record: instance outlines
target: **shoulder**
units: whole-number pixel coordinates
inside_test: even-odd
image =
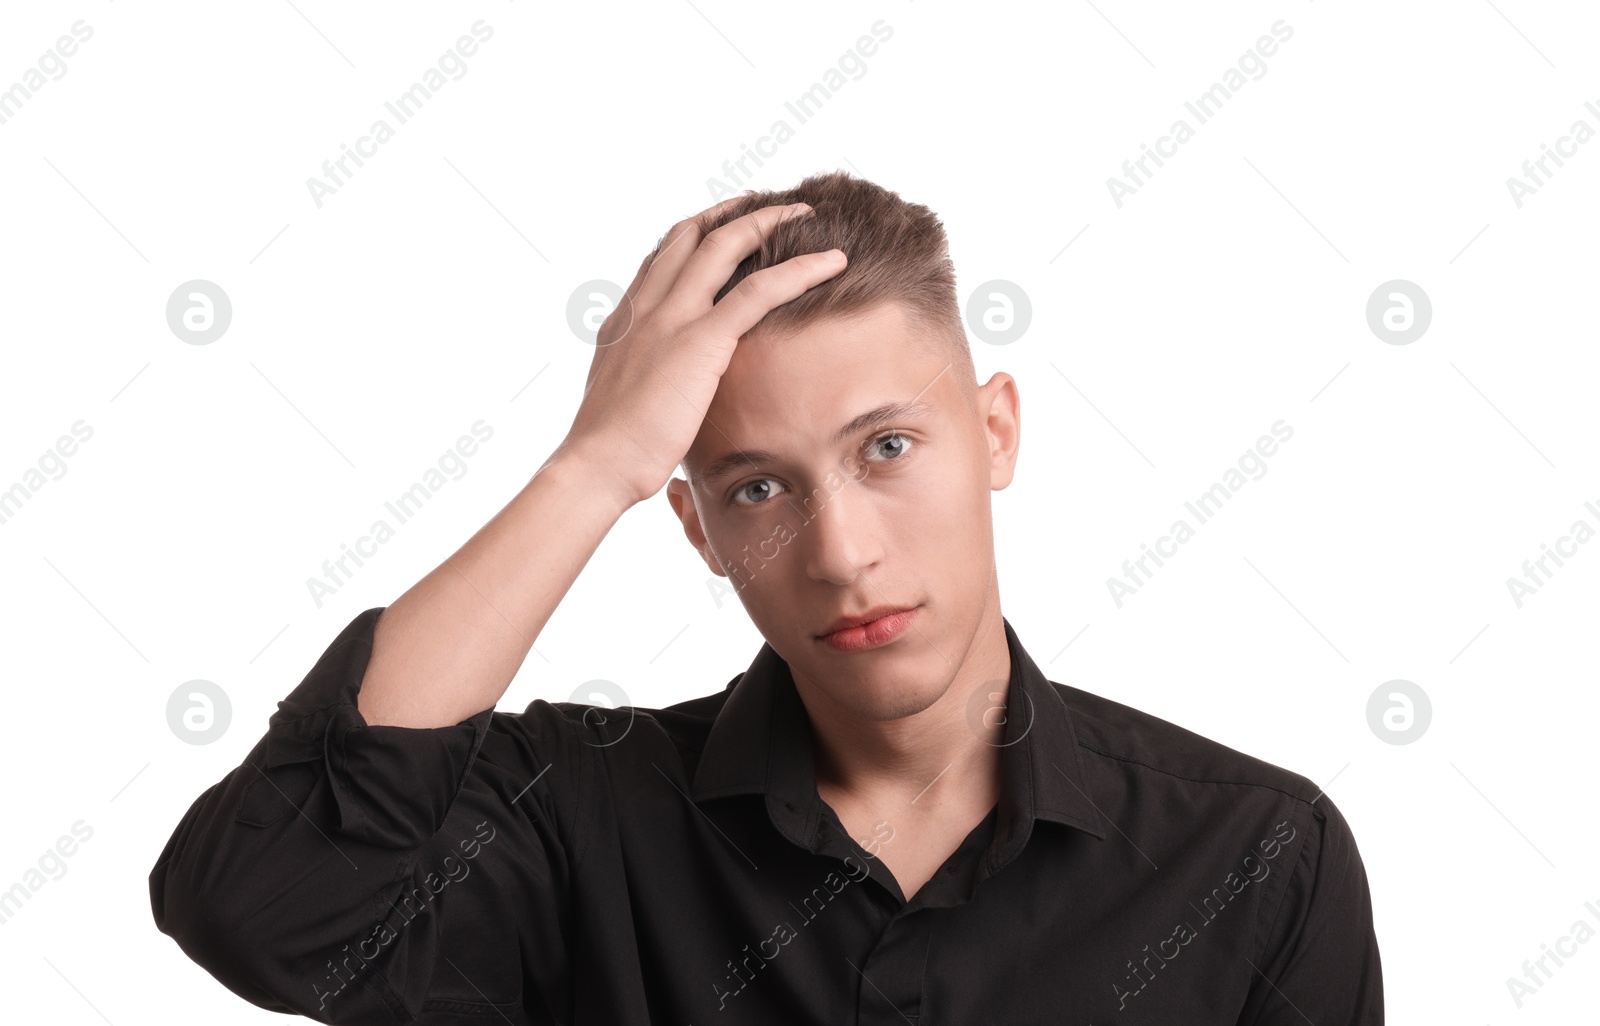
[[[1234,749],[1165,719],[1078,688],[1051,682],[1051,686],[1067,706],[1082,760],[1099,768],[1098,777],[1110,776],[1138,782],[1140,786],[1183,790],[1187,793],[1212,793],[1220,797],[1252,794],[1261,801],[1288,800],[1292,803],[1310,805],[1322,790],[1306,776]]]
[[[1359,852],[1348,821],[1322,787],[1304,775],[1237,750],[1167,720],[1080,689],[1051,682],[1067,707],[1087,793],[1099,814],[1161,865],[1197,856],[1206,864],[1251,853],[1270,860],[1287,851],[1300,880],[1324,879],[1352,894],[1365,893]]]

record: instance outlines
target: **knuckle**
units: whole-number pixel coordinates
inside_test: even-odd
[[[629,335],[635,327],[636,313],[634,305],[630,302],[624,302],[608,315],[597,334],[597,343],[601,346],[609,346]]]
[[[603,319],[600,328],[601,333],[614,328],[618,323],[632,317],[632,305],[628,298],[624,297],[623,301],[616,305]]]
[[[732,222],[708,232],[700,243],[701,248],[721,250],[736,244],[732,233],[735,229]]]
[[[728,247],[747,247],[754,242],[759,242],[763,235],[760,223],[753,215],[735,219],[724,224],[707,234],[705,243]]]
[[[698,222],[693,218],[688,218],[673,225],[658,243],[655,249],[646,259],[646,264],[651,265],[669,250],[686,240],[692,241],[698,230]]]
[[[768,294],[770,283],[768,279],[759,272],[745,277],[735,285],[733,290],[745,298],[756,299],[762,298]]]
[[[701,218],[683,218],[682,221],[678,221],[667,234],[667,245],[671,245],[682,238],[698,235],[701,230]]]

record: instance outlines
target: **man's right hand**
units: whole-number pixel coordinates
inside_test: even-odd
[[[817,253],[803,254],[745,278],[712,305],[743,259],[782,221],[797,214],[792,206],[769,206],[738,218],[702,237],[694,218],[675,224],[652,261],[647,256],[618,306],[601,326],[585,392],[566,438],[511,501],[453,554],[384,609],[373,629],[371,653],[357,695],[357,708],[367,725],[434,728],[459,724],[498,702],[557,607],[617,519],[626,509],[660,491],[692,445],[737,344],[767,313],[841,271],[847,262]]]
[[[559,451],[575,452],[614,481],[623,500],[638,503],[660,491],[691,447],[739,340],[772,310],[843,270],[848,261],[841,251],[802,254],[746,277],[719,302],[712,302],[742,260],[753,252],[778,223],[811,210],[806,204],[762,207],[702,236],[693,217],[676,223],[665,238],[654,261],[647,255],[618,305],[600,327],[583,399]],[[730,198],[701,213],[712,214],[736,201]]]

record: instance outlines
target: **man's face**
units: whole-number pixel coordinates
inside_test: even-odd
[[[985,617],[998,616],[989,492],[1009,484],[1018,444],[1016,390],[1010,376],[1001,372],[980,388],[968,382],[976,412],[962,395],[961,368],[916,335],[917,328],[898,303],[886,303],[865,312],[816,322],[788,338],[770,339],[755,333],[739,344],[685,461],[694,485],[671,481],[668,494],[688,536],[714,571],[728,578],[760,632],[802,681],[858,718],[893,719],[920,712],[946,693]],[[887,645],[844,652],[821,639],[839,618],[885,607],[915,609],[907,627]],[[863,414],[890,403],[919,406],[835,436]],[[719,471],[720,456],[752,453]]]

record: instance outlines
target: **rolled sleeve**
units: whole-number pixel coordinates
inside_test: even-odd
[[[565,962],[568,861],[583,757],[564,715],[544,702],[533,718],[485,710],[460,723],[441,728],[369,727],[355,704],[371,652],[380,606],[357,614],[270,718],[268,730],[238,768],[203,793],[188,809],[149,875],[154,922],[194,961],[235,993],[258,1006],[330,1023],[378,1023],[484,1021],[524,1022],[525,952],[543,959],[538,982],[558,1006]],[[535,788],[528,781],[546,767],[558,769]]]
[[[337,803],[337,819],[333,826],[338,835],[383,848],[410,851],[437,832],[469,771],[494,712],[489,708],[458,724],[441,728],[370,727],[358,711],[357,696],[370,658],[376,623],[382,607],[362,611],[341,633],[269,721],[268,734],[246,762],[260,771],[241,791],[237,820],[262,827],[299,805],[307,786],[324,770]],[[322,770],[305,764],[321,761]]]

